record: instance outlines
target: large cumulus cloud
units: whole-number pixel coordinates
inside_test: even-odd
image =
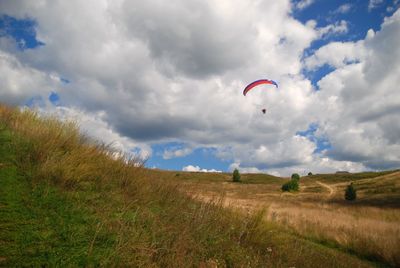
[[[383,25],[381,31],[358,43],[332,44],[322,48],[308,59],[302,60],[304,50],[310,46],[311,42],[328,34],[341,34],[347,31],[346,21],[318,28],[313,21],[303,24],[293,18],[290,11],[297,7],[288,1],[189,1],[177,0],[168,2],[156,0],[146,1],[19,1],[0,1],[1,12],[19,18],[31,18],[37,21],[37,36],[45,45],[35,49],[16,52],[2,42],[0,67],[10,73],[0,89],[2,100],[20,105],[34,94],[45,95],[55,90],[66,109],[91,116],[105,129],[128,147],[138,146],[149,153],[151,144],[174,141],[190,144],[190,151],[197,147],[215,147],[218,156],[244,168],[285,173],[300,167],[322,166],[321,171],[341,167],[357,170],[367,167],[381,168],[397,164],[398,129],[391,121],[398,114],[396,98],[400,95],[394,91],[399,75],[393,71],[399,61],[398,50],[393,57],[386,54],[396,48],[398,32],[398,12]],[[295,133],[308,128],[311,123],[319,123],[318,134],[328,137],[333,149],[316,155],[314,142]],[[338,69],[319,82],[320,91],[316,94],[310,81],[302,75],[303,68],[317,68],[327,63]],[[240,93],[246,83],[267,75],[280,83],[280,89],[268,88],[255,91],[245,98]],[[65,77],[71,82],[65,85],[53,77]],[[339,51],[340,60],[329,56],[332,51]],[[391,96],[383,101],[375,102],[385,94]],[[259,110],[266,107],[268,116],[262,115]],[[366,93],[363,87],[376,89]],[[393,152],[382,158],[383,152]]]
[[[363,163],[367,167],[372,169],[395,168],[400,166],[400,134],[397,122],[400,114],[400,95],[398,89],[400,81],[400,53],[398,36],[400,35],[400,10],[391,17],[385,19],[381,30],[375,33],[371,29],[365,39],[356,43],[349,43],[331,44],[321,48],[307,62],[309,66],[327,63],[339,67],[319,82],[318,103],[325,106],[328,112],[322,115],[320,119],[324,122],[323,130],[328,136],[334,148],[326,154],[333,159],[357,162]]]

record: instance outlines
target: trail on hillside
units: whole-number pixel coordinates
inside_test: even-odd
[[[374,179],[390,178],[393,177],[400,176],[400,171],[398,171],[388,174],[380,176],[373,178]]]
[[[382,181],[384,179],[397,179],[395,178],[400,177],[400,171],[396,171],[398,172],[395,172],[388,174],[372,178],[369,178],[357,181],[358,183],[363,182],[378,181],[376,180]]]
[[[396,172],[391,173],[376,177],[370,178],[360,179],[355,182],[358,184],[360,184],[374,182],[381,182],[385,180],[387,180],[400,179],[400,171],[396,171]],[[332,186],[335,188],[339,188],[347,186],[351,180],[348,180],[350,181],[336,183],[329,185]]]
[[[316,181],[316,183],[323,187],[328,189],[329,193],[328,196],[332,196],[336,191],[335,192],[335,188],[330,185],[323,183],[319,181]]]
[[[378,187],[382,187],[389,195],[391,190],[400,188],[400,170],[392,173],[370,178],[361,178],[355,175],[353,181],[350,175],[346,182],[339,176],[329,181],[329,176],[321,176],[320,181],[316,178],[305,180],[300,186],[300,191],[296,193],[281,192],[279,183],[274,181],[269,184],[236,184],[225,181],[221,183],[216,182],[205,190],[204,184],[192,188],[192,194],[203,201],[212,203],[215,198],[224,207],[233,208],[248,215],[261,210],[265,210],[264,219],[268,222],[272,222],[290,229],[307,240],[313,241],[315,234],[329,242],[362,255],[367,247],[371,249],[371,255],[379,257],[382,262],[397,264],[397,251],[399,238],[398,209],[386,208],[384,202],[378,206],[370,206],[369,202],[360,201],[357,206],[349,206],[342,202],[344,189],[351,181],[360,186],[360,197],[370,197]],[[385,198],[383,192],[377,191],[376,199]],[[224,192],[224,197],[218,200],[218,194]],[[356,238],[357,242],[353,244],[348,243]],[[385,252],[385,256],[381,257],[380,252]],[[390,183],[390,188],[383,188]]]

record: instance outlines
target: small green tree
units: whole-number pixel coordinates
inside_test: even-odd
[[[348,185],[345,191],[345,199],[349,201],[352,201],[356,199],[356,190],[353,185],[353,183],[349,184],[351,185]]]
[[[284,191],[290,191],[288,192],[294,191],[298,191],[299,189],[299,184],[297,179],[291,179],[290,181],[285,183],[286,184],[283,184],[281,188],[283,192]]]
[[[240,182],[240,174],[238,169],[235,169],[233,172],[233,176],[232,178],[233,182]]]
[[[311,171],[310,173],[309,171],[308,176],[312,176],[313,175]]]
[[[283,184],[281,188],[282,191],[290,191],[289,186],[289,182],[288,182],[284,184]]]
[[[291,175],[291,179],[294,180],[295,180],[299,181],[300,179],[300,175],[296,173],[294,173]]]

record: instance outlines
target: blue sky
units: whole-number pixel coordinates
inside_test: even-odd
[[[4,14],[0,18],[0,36],[5,37],[12,37],[15,41],[18,49],[22,50],[29,49],[33,49],[37,47],[46,44],[36,39],[36,32],[35,27],[37,26],[34,20],[29,18],[23,19],[18,19]]]
[[[211,170],[213,169],[221,171],[227,171],[230,163],[226,161],[222,161],[215,156],[215,150],[211,148],[198,148],[194,150],[189,154],[185,156],[173,158],[167,158],[163,157],[165,150],[178,149],[184,148],[184,145],[172,142],[174,143],[168,143],[157,145],[152,146],[153,151],[153,155],[146,163],[148,167],[154,168],[176,170],[182,170],[182,168],[186,166],[193,165],[200,167],[203,169]]]
[[[0,67],[3,71],[0,97],[7,103],[23,106],[37,107],[45,113],[81,118],[83,131],[107,142],[115,142],[120,150],[136,152],[148,158],[146,166],[174,170],[207,170],[230,171],[236,167],[248,172],[267,172],[284,175],[299,170],[330,172],[339,169],[356,171],[395,167],[400,163],[400,157],[396,151],[400,138],[389,119],[397,115],[396,70],[388,72],[374,81],[381,89],[370,94],[371,98],[359,97],[367,73],[372,73],[379,60],[398,49],[395,38],[400,0],[365,0],[347,1],[309,0],[276,2],[265,0],[256,4],[244,1],[235,5],[227,1],[209,4],[177,0],[169,4],[132,2],[111,3],[105,6],[89,1],[78,9],[73,2],[53,5],[40,5],[27,1],[15,3],[0,3]],[[278,81],[280,87],[265,93],[257,91],[244,99],[240,92],[246,84],[258,78],[268,78]],[[199,16],[189,16],[187,12],[195,5]],[[259,107],[269,107],[267,116],[261,115]],[[370,111],[361,112],[360,105],[371,107]],[[393,65],[398,66],[397,58],[392,56]],[[371,102],[372,97],[383,102]],[[271,7],[263,10],[262,5]],[[381,144],[375,147],[377,139]]]
[[[348,26],[348,32],[344,35],[335,35],[319,39],[313,42],[310,47],[304,51],[304,55],[310,55],[314,51],[323,46],[331,42],[340,42],[355,41],[364,39],[369,29],[376,31],[380,30],[381,25],[385,17],[393,14],[399,6],[399,1],[397,4],[393,1],[385,0],[377,2],[375,7],[369,10],[369,1],[363,0],[348,1],[344,0],[328,1],[330,0],[317,0],[305,9],[299,10],[295,10],[293,14],[295,18],[304,23],[310,20],[315,20],[320,28],[336,22],[344,20]],[[316,84],[322,77],[334,70],[332,66],[326,64],[312,72],[303,72],[312,82],[317,89],[318,87]]]
[[[324,0],[320,1],[316,1],[308,7],[302,10],[296,10],[293,14],[294,18],[304,23],[310,20],[315,20],[320,28],[344,19],[348,24],[348,32],[344,35],[332,36],[317,40],[311,44],[311,46],[304,51],[305,55],[311,53],[327,43],[334,41],[342,42],[355,41],[365,38],[366,34],[369,29],[379,30],[385,16],[391,15],[396,9],[388,11],[388,8],[395,6],[392,1],[384,1],[371,10],[368,9],[369,2],[364,0],[350,1],[343,0],[333,1]],[[213,155],[212,150],[202,149],[195,150],[189,155],[183,157],[170,159],[163,159],[162,152],[176,146],[176,143],[166,143],[152,146],[155,153],[147,162],[148,166],[166,169],[180,170],[183,167],[195,163],[199,166],[206,169],[215,169],[225,171],[229,170],[229,162],[225,161],[221,161]],[[324,150],[328,150],[332,147],[326,137],[318,137],[315,135],[318,125],[311,123],[308,129],[303,130],[299,130],[296,134],[307,138],[315,143],[317,147],[314,152],[319,153]],[[334,67],[325,64],[316,71],[303,73],[310,79],[318,91],[316,83],[324,76],[334,70]],[[349,9],[345,11],[340,11],[340,7],[348,5]]]

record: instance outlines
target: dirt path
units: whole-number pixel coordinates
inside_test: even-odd
[[[400,179],[400,171],[398,171],[384,175],[376,177],[370,178],[361,179],[356,181],[355,180],[356,184],[360,184],[374,182],[388,180],[395,180]],[[341,182],[332,184],[329,186],[333,186],[334,190],[336,188],[340,188],[345,187],[349,184],[351,180],[347,182]],[[316,182],[319,183],[321,186],[323,183]]]
[[[332,196],[335,192],[335,191],[334,187],[331,186],[327,184],[323,183],[319,181],[316,181],[316,183],[323,187],[327,188],[329,191],[329,192],[328,196]]]
[[[357,183],[369,182],[374,181],[378,181],[378,180],[382,181],[384,179],[395,179],[399,177],[400,177],[400,171],[396,171],[398,172],[395,172],[388,174],[372,178],[362,179],[363,180],[358,180]]]

